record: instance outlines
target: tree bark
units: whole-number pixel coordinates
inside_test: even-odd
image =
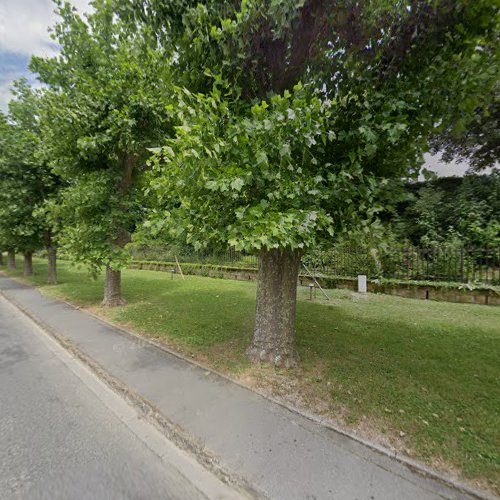
[[[286,249],[263,250],[260,255],[256,307],[256,316],[254,334],[252,343],[246,352],[250,359],[255,362],[264,361],[269,362],[278,367],[292,368],[298,364],[298,358],[294,347],[296,308],[297,284],[300,261],[302,255],[301,251]]]
[[[0,252],[0,266],[3,266],[4,265],[3,258],[3,253],[1,249]]]
[[[125,302],[122,297],[121,290],[121,271],[116,271],[107,266],[106,269],[105,282],[104,295],[104,299],[101,305],[112,307],[123,305]]]
[[[50,240],[49,246],[48,244],[47,249],[48,267],[47,284],[57,284],[57,251],[55,247]]]
[[[15,256],[15,252],[13,251],[8,251],[7,262],[7,269],[10,270],[14,270],[16,267]]]
[[[108,265],[106,269],[104,295],[102,305],[111,307],[123,305],[125,302],[121,294],[121,271],[115,271]],[[120,195],[125,196],[129,193],[133,180],[133,172],[138,160],[138,156],[131,153],[124,153],[122,157],[123,174],[121,179],[117,186],[118,191]],[[131,234],[127,228],[121,227],[118,232],[118,235],[112,243],[121,248],[131,241]],[[119,207],[123,209],[124,207]]]
[[[24,276],[28,277],[33,275],[33,264],[32,259],[33,253],[31,252],[25,252],[24,255]]]

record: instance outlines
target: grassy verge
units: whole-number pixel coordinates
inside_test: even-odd
[[[61,285],[45,286],[46,266],[41,260],[35,260],[35,276],[30,280],[44,291],[86,307],[141,334],[158,339],[177,350],[259,389],[320,414],[371,439],[395,447],[416,458],[447,471],[456,472],[473,483],[500,493],[500,308],[439,302],[431,302],[371,294],[364,298],[345,290],[329,290],[332,300],[328,302],[319,295],[312,301],[308,300],[310,291],[300,287],[297,326],[297,345],[301,360],[301,369],[290,372],[249,365],[243,353],[251,338],[255,303],[255,283],[188,276],[184,282],[177,275],[173,281],[168,273],[128,270],[124,272],[124,291],[127,306],[109,310],[99,307],[102,296],[102,277],[93,282],[84,270],[79,270],[67,263],[61,263],[59,273]]]

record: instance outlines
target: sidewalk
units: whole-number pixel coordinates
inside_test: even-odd
[[[144,403],[145,413],[164,422],[165,432],[177,434],[177,441],[198,455],[199,459],[218,473],[237,478],[258,496],[279,499],[382,499],[446,499],[473,498],[435,480],[424,477],[398,461],[375,451],[349,438],[309,420],[244,388],[120,330],[64,303],[41,295],[35,290],[0,274],[0,293],[17,305],[87,362],[119,390],[126,386],[133,392],[129,399]]]

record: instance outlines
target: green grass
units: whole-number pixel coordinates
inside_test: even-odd
[[[299,376],[280,372],[280,376],[299,378],[306,391],[343,409],[342,421],[353,426],[368,422],[379,434],[394,438],[400,447],[411,449],[414,456],[430,463],[447,463],[460,470],[464,477],[486,483],[498,493],[500,488],[500,308],[476,305],[423,301],[373,294],[364,299],[349,291],[331,290],[332,301],[326,302],[318,292],[316,301],[308,300],[310,290],[300,287],[297,317],[297,344],[302,366]],[[127,306],[100,311],[110,319],[130,326],[136,331],[160,338],[186,354],[202,359],[220,370],[241,374],[255,369],[245,360],[244,351],[251,338],[255,303],[255,283],[188,276],[184,282],[177,276],[172,281],[169,273],[127,270],[122,280]],[[84,270],[79,270],[67,263],[61,263],[59,273],[61,285],[45,286],[45,264],[36,258],[34,283],[47,292],[84,306],[97,307],[102,297],[102,277],[93,282]]]

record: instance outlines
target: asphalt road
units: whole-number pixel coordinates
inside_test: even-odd
[[[101,382],[85,367],[0,297],[0,498],[47,499],[69,498],[88,499],[160,499],[238,498],[236,494],[198,464],[186,453],[178,449],[154,428],[141,420],[130,406]]]

